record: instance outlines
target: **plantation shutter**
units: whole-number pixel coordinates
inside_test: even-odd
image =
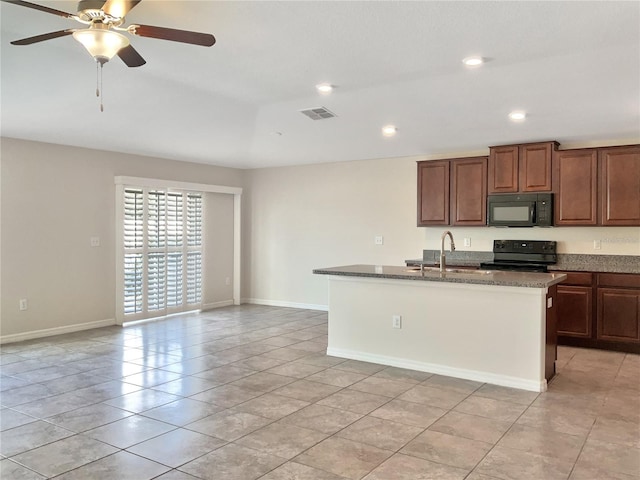
[[[199,308],[202,302],[202,193],[138,188],[124,188],[124,256],[124,315],[130,319],[147,318]]]

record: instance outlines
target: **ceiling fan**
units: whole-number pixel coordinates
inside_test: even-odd
[[[125,17],[129,11],[139,4],[141,0],[82,0],[78,2],[77,13],[73,14],[26,1],[16,0],[2,0],[4,2],[37,10],[77,21],[88,26],[88,28],[62,30],[9,42],[13,45],[28,45],[65,36],[71,35],[82,44],[98,63],[103,64],[107,62],[116,55],[129,67],[138,67],[143,65],[147,62],[133,47],[126,36],[117,32],[125,32],[137,36],[154,38],[210,47],[216,42],[215,37],[210,34],[153,26],[134,24],[124,27]]]

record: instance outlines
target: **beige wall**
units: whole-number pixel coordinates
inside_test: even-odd
[[[534,239],[557,240],[560,253],[614,254],[640,255],[640,229],[636,227],[570,227],[514,229],[487,227],[464,228],[448,227],[416,228],[416,158],[375,160],[255,170],[250,171],[247,181],[251,218],[245,219],[250,230],[244,240],[251,246],[250,253],[242,258],[250,265],[250,274],[246,279],[249,283],[244,290],[252,300],[318,306],[327,304],[327,280],[322,276],[315,276],[310,272],[315,268],[359,263],[397,265],[410,258],[421,258],[423,249],[439,249],[441,233],[448,228],[452,231],[459,249],[491,251],[493,239]],[[374,235],[384,235],[384,245],[374,245]],[[602,250],[593,250],[594,239],[602,240]],[[471,238],[471,247],[463,247],[463,237]],[[469,156],[488,152],[468,152]]]
[[[1,268],[1,300],[0,335],[5,336],[95,322],[106,321],[115,318],[115,192],[114,177],[119,175],[242,187],[244,171],[197,164],[3,138],[1,146]],[[232,245],[226,256],[233,257],[232,240],[212,236],[221,249],[205,268],[211,275],[205,287],[204,303],[213,303],[232,299],[229,289],[221,287],[230,271],[218,257]],[[207,198],[207,204],[215,206],[207,217],[207,225],[216,226],[211,217],[218,213],[225,229],[232,215],[232,202],[220,201],[213,195]],[[28,311],[19,311],[19,298],[28,298]],[[91,248],[89,239],[94,236],[100,237],[100,247]]]

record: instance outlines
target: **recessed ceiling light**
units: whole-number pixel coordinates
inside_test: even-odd
[[[330,93],[333,91],[334,87],[333,85],[326,83],[323,83],[316,85],[316,88],[319,93],[326,94]]]
[[[507,116],[513,121],[521,121],[525,120],[526,116],[526,112],[522,111],[513,111]]]
[[[484,63],[484,58],[480,56],[471,56],[463,59],[462,62],[467,66],[478,66]]]
[[[382,128],[382,132],[383,136],[390,137],[394,136],[397,132],[397,130],[396,126],[392,125],[387,125],[383,127]]]

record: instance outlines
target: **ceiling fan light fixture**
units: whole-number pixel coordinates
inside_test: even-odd
[[[106,29],[89,28],[75,31],[73,34],[74,39],[81,43],[97,62],[103,63],[108,61],[114,57],[122,48],[127,47],[130,43],[127,37],[116,32]]]

